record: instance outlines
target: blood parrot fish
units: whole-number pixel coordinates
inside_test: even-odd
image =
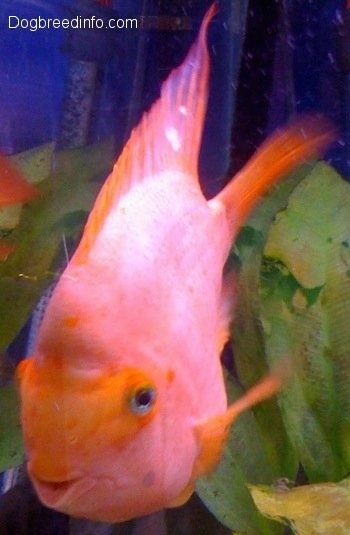
[[[12,162],[7,157],[0,155],[0,207],[23,202],[30,200],[38,194],[38,190],[23,178],[20,172]],[[14,249],[13,245],[0,240],[0,261],[4,261]]]
[[[332,136],[324,123],[314,119],[306,119],[271,137],[244,167],[216,197],[206,201],[201,191],[197,169],[198,157],[207,101],[209,60],[206,42],[207,29],[216,9],[213,5],[204,18],[198,37],[181,66],[174,70],[163,84],[160,97],[134,130],[99,195],[86,225],[80,244],[57,284],[40,328],[34,354],[19,365],[18,376],[21,399],[21,417],[28,461],[28,473],[42,502],[48,506],[71,515],[109,522],[118,522],[184,503],[192,493],[197,478],[211,471],[219,461],[231,423],[245,409],[278,391],[283,381],[278,373],[272,373],[228,408],[220,358],[221,349],[228,337],[235,291],[231,275],[223,277],[223,268],[233,241],[247,215],[263,193],[284,174],[327,146]]]

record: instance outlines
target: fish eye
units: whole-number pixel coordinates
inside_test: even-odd
[[[150,386],[146,386],[135,389],[130,398],[130,407],[133,412],[138,415],[144,415],[148,413],[154,405],[156,398],[156,392],[154,388]]]

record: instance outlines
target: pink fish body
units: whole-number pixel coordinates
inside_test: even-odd
[[[18,373],[22,403],[21,415],[28,458],[28,471],[40,498],[47,505],[69,514],[104,521],[117,522],[183,503],[192,493],[196,479],[213,468],[220,458],[229,425],[242,410],[277,391],[280,386],[280,377],[270,376],[235,404],[228,408],[220,360],[221,349],[227,337],[234,297],[232,277],[222,278],[223,267],[233,240],[246,215],[271,183],[328,143],[330,134],[312,120],[290,127],[267,142],[261,150],[218,196],[208,201],[202,196],[197,173],[197,162],[206,106],[209,62],[205,41],[208,25],[215,11],[213,5],[205,17],[198,38],[184,62],[163,84],[161,96],[134,131],[96,201],[78,249],[61,277],[47,309],[39,334],[34,356],[21,363]]]

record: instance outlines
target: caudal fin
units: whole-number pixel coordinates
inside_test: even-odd
[[[276,182],[286,174],[311,158],[320,155],[330,144],[335,138],[335,131],[325,119],[314,117],[306,117],[277,132],[267,139],[248,162],[233,178],[215,198],[215,201],[219,201],[225,208],[232,227],[233,238],[261,196]]]

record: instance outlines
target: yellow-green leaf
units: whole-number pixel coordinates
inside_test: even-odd
[[[350,478],[337,483],[324,483],[302,486],[290,489],[280,489],[264,486],[249,486],[252,497],[256,505],[263,514],[290,526],[296,535],[348,535],[350,531]]]

